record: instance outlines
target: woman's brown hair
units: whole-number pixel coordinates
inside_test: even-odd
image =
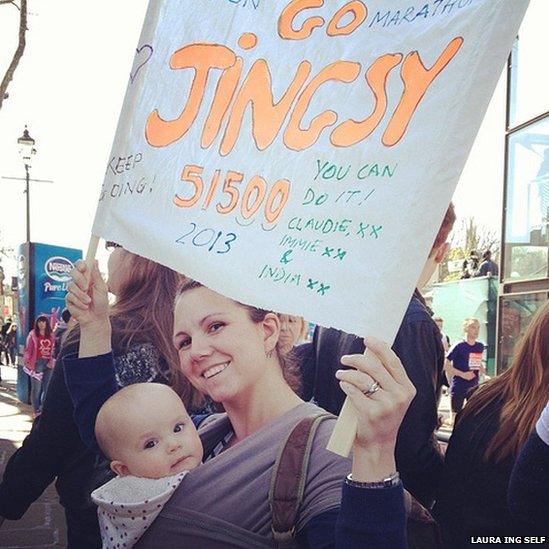
[[[178,289],[185,277],[169,268],[125,250],[126,256],[123,267],[129,274],[118,289],[116,300],[110,311],[111,320],[113,327],[113,351],[124,354],[131,346],[141,343],[151,343],[158,351],[166,370],[159,373],[164,376],[174,390],[179,394],[186,406],[192,407],[198,400],[197,393],[181,372],[177,352],[172,342],[173,328],[173,304]],[[74,330],[67,338],[66,344],[70,345],[69,338],[73,341],[79,337],[79,330]]]
[[[301,386],[301,376],[299,366],[291,353],[284,353],[280,350],[278,342],[276,348],[277,357],[279,361],[284,379],[295,393],[299,394]],[[235,300],[232,300],[237,304],[247,310],[251,321],[257,324],[261,323],[269,312],[273,312],[243,304]],[[197,288],[205,287],[200,283],[191,279],[187,279],[181,286],[177,293],[177,297],[190,290]]]
[[[484,453],[485,460],[499,463],[509,458],[515,458],[526,441],[549,398],[549,303],[546,303],[536,314],[516,348],[511,365],[504,373],[480,387],[470,399],[458,419],[458,424],[465,418],[478,416],[494,402],[501,399],[503,403],[500,413],[498,431],[488,445]]]

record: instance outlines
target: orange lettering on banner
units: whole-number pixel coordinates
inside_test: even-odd
[[[249,182],[243,195],[241,206],[241,211],[243,218],[247,220],[255,214],[263,202],[265,198],[267,190],[267,185],[265,179],[258,175],[254,175]],[[255,193],[257,194],[251,207],[249,203],[250,198]]]
[[[395,67],[399,65],[402,59],[402,54],[387,54],[375,60],[366,73],[365,78],[375,97],[375,104],[373,112],[368,117],[361,121],[348,120],[334,129],[331,135],[330,140],[334,146],[343,147],[347,147],[361,141],[370,135],[380,123],[386,113],[387,105],[386,83],[389,74]]]
[[[170,67],[175,70],[189,68],[194,69],[195,73],[188,99],[180,116],[176,120],[166,121],[160,117],[157,110],[153,111],[147,120],[145,132],[146,138],[149,144],[155,147],[164,147],[181,138],[189,129],[195,120],[202,102],[210,70],[211,68],[226,69],[236,63],[236,57],[234,52],[225,46],[214,44],[192,44],[182,48],[174,53],[170,61]]]
[[[216,204],[216,211],[222,215],[232,214],[240,202],[240,212],[243,218],[247,220],[256,215],[260,208],[264,205],[263,211],[266,223],[275,224],[283,211],[290,195],[291,183],[285,179],[278,179],[269,191],[267,181],[261,175],[254,175],[248,180],[241,198],[240,187],[244,179],[244,173],[232,170],[227,170],[221,192],[222,196],[221,201]],[[172,202],[179,208],[190,208],[196,205],[201,199],[205,188],[203,176],[204,167],[190,164],[185,166],[182,172],[181,179],[185,184],[187,193],[189,189],[186,184],[191,184],[193,195],[187,198],[183,198],[176,193]],[[201,206],[201,210],[208,210],[216,194],[221,176],[221,169],[216,169],[213,173],[205,199]],[[226,200],[225,194],[229,196],[229,201],[225,206],[221,203]]]
[[[297,14],[306,9],[316,7],[320,7],[324,4],[323,0],[292,0],[284,9],[281,14],[278,21],[278,32],[281,38],[291,40],[301,40],[309,37],[312,33],[314,28],[323,26],[325,22],[323,18],[318,16],[309,18],[305,21],[300,29],[294,30],[292,24]]]
[[[221,132],[224,121],[228,119],[219,148],[220,155],[226,156],[233,150],[242,132],[242,125],[246,110],[250,105],[252,114],[252,135],[257,149],[263,150],[270,146],[280,133],[285,121],[289,117],[283,136],[284,145],[291,150],[300,151],[310,147],[318,140],[323,130],[336,124],[339,115],[333,110],[326,110],[313,117],[306,128],[302,127],[303,121],[319,87],[329,82],[351,83],[357,79],[362,69],[359,62],[339,60],[323,68],[310,80],[312,65],[308,60],[301,61],[281,98],[276,103],[273,97],[273,84],[267,59],[256,59],[240,85],[245,62],[229,48],[218,44],[192,44],[182,48],[173,55],[170,62],[172,70],[193,69],[194,77],[180,116],[174,120],[163,120],[156,109],[149,115],[145,128],[145,136],[150,146],[161,147],[169,145],[184,136],[194,123],[204,100],[210,69],[222,69],[202,130],[200,143],[203,148],[209,148]],[[403,138],[413,116],[431,84],[456,56],[464,41],[460,36],[448,44],[430,69],[425,67],[417,51],[409,53],[402,62],[403,54],[391,53],[378,57],[366,71],[365,79],[374,96],[375,103],[371,114],[361,121],[350,119],[335,127],[330,136],[331,144],[337,147],[348,147],[366,139],[381,123],[388,109],[387,81],[391,72],[401,63],[400,75],[403,85],[403,91],[382,136],[381,142],[387,147],[394,146]],[[244,33],[239,40],[240,48],[251,49],[257,45],[257,37],[252,33]],[[331,91],[333,99],[338,100],[337,92]]]
[[[338,61],[323,68],[304,89],[299,98],[288,123],[284,136],[284,143],[290,149],[299,151],[308,148],[316,142],[324,129],[334,124],[337,120],[337,114],[331,110],[327,110],[313,118],[308,129],[302,129],[300,125],[303,118],[317,89],[326,82],[333,80],[349,83],[355,80],[360,73],[361,67],[360,63],[345,61]]]
[[[253,49],[257,44],[258,40],[256,35],[253,33],[243,33],[238,40],[238,44],[242,49],[247,50]]]
[[[181,180],[190,182],[195,188],[195,193],[191,198],[185,199],[176,194],[173,200],[174,204],[178,207],[187,208],[194,206],[199,200],[203,190],[203,182],[201,176],[203,169],[201,166],[193,165],[186,165],[182,172]]]
[[[412,52],[406,56],[401,69],[401,78],[404,84],[404,91],[398,104],[382,137],[382,143],[387,146],[392,146],[398,143],[404,135],[414,113],[429,87],[434,80],[450,62],[460,49],[464,41],[463,37],[457,37],[451,41],[430,69],[426,69],[417,51]]]
[[[216,209],[219,214],[227,214],[233,211],[237,205],[240,194],[235,184],[240,184],[243,180],[244,176],[242,173],[231,170],[227,172],[223,187],[222,192],[231,196],[230,200],[228,204],[224,206],[217,204]]]
[[[255,143],[259,150],[263,150],[269,146],[277,136],[286,117],[297,95],[310,74],[311,66],[308,61],[301,62],[291,83],[278,103],[274,103],[272,92],[272,81],[267,62],[263,59],[258,59],[252,66],[238,94],[232,109],[224,136],[220,146],[220,155],[226,155],[230,153],[239,137],[243,118],[248,104],[252,105],[252,131]]]
[[[201,141],[202,148],[208,148],[216,138],[219,132],[228,109],[233,98],[242,73],[243,62],[242,58],[237,57],[235,64],[224,71],[219,79],[210,110],[204,125]]]
[[[365,5],[360,0],[356,0],[348,3],[338,10],[331,20],[326,31],[329,36],[349,35],[361,25],[367,17],[368,11]],[[347,13],[353,13],[353,20],[342,27],[337,27],[340,21]]]

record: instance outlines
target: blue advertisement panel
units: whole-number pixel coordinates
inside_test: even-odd
[[[61,312],[65,306],[65,296],[67,292],[67,286],[71,279],[70,274],[75,262],[83,257],[81,250],[37,243],[32,245],[34,258],[34,318],[40,315],[49,316],[52,329],[54,329]]]
[[[18,331],[18,375],[17,390],[18,398],[23,402],[29,403],[30,388],[29,377],[23,370],[23,354],[27,336],[34,324],[35,318],[40,315],[45,315],[49,318],[51,327],[55,329],[59,317],[65,305],[65,296],[67,292],[67,286],[70,281],[70,272],[73,268],[76,261],[82,258],[82,250],[38,243],[23,244],[19,247],[18,260],[19,304],[18,312],[20,329]]]
[[[32,309],[31,299],[32,291],[31,287],[32,277],[30,276],[32,255],[30,252],[30,244],[26,243],[19,246],[17,254],[18,301],[17,320],[18,329],[17,332],[17,362],[18,366],[17,389],[17,396],[20,401],[25,403],[29,403],[30,389],[30,381],[28,376],[22,371],[23,363],[23,355],[27,334],[29,333],[31,325],[30,321]]]

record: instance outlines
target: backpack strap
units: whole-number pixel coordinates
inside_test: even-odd
[[[280,549],[293,547],[296,531],[295,527],[300,506],[302,502],[305,489],[310,453],[316,431],[321,422],[336,416],[326,413],[304,418],[294,427],[279,451],[272,473],[269,494],[269,501],[272,517],[272,530],[275,542]]]

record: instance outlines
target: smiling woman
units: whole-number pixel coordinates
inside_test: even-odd
[[[235,302],[195,282],[182,285],[175,300],[174,343],[178,351],[181,369],[194,388],[222,404],[226,412],[208,419],[199,431],[204,447],[205,462],[188,474],[139,541],[139,547],[170,547],[181,546],[217,548],[233,547],[273,547],[290,538],[299,547],[342,547],[361,546],[402,548],[406,546],[403,488],[395,469],[394,450],[398,428],[415,391],[400,362],[387,345],[372,338],[366,341],[375,358],[359,355],[344,357],[344,363],[355,369],[336,373],[342,387],[360,415],[352,459],[339,457],[325,449],[336,420],[314,404],[303,402],[285,379],[286,368],[278,347],[281,323],[279,315]],[[109,343],[111,329],[106,310],[106,290],[96,265],[90,274],[85,262],[78,262],[68,302],[81,327],[80,355],[65,360],[67,382],[75,405],[75,416],[82,434],[89,444],[94,445],[93,425],[98,409],[112,393],[113,366]],[[323,418],[307,445],[310,453],[304,481],[303,499],[288,530],[274,527],[279,514],[270,494],[280,470],[277,464],[283,448],[297,449],[293,442],[285,443],[304,423]],[[293,477],[286,476],[286,483],[295,484]]]
[[[297,366],[287,357],[289,349],[282,335],[280,317],[265,310],[241,304],[211,291],[194,281],[188,281],[180,288],[176,302],[174,324],[178,328],[174,337],[174,343],[179,352],[180,362],[183,373],[195,388],[218,402],[223,402],[226,409],[230,396],[231,376],[235,385],[234,394],[239,395],[240,385],[255,386],[259,380],[268,381],[269,387],[277,386],[281,381],[295,392],[299,392],[300,380]],[[190,311],[198,311],[198,316],[194,317]],[[266,359],[269,367],[261,366]],[[219,375],[227,370],[227,375]]]

